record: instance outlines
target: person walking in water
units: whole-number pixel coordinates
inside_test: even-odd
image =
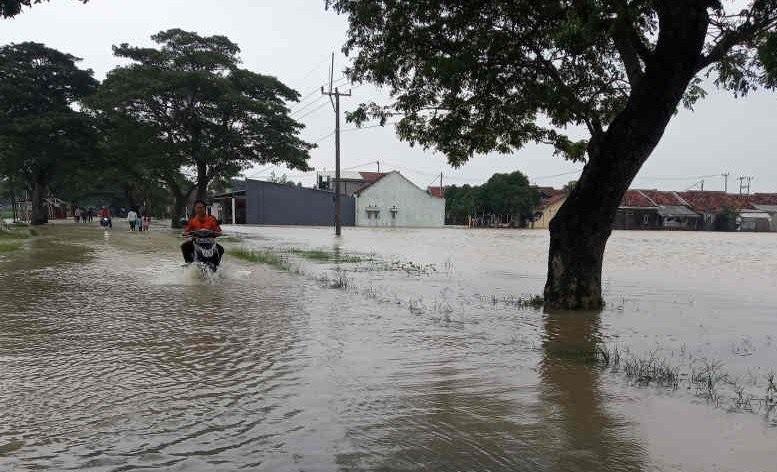
[[[151,220],[151,218],[149,215],[145,215],[142,222],[143,227],[143,231],[149,231],[150,224]]]
[[[80,221],[81,213],[81,211],[80,207],[76,207],[74,211],[74,221],[77,225]]]
[[[133,210],[135,209],[130,209],[127,215],[127,219],[129,226],[129,231],[135,231],[137,218],[137,213]]]

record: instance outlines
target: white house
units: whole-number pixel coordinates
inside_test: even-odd
[[[443,227],[445,222],[445,200],[433,195],[417,186],[398,172],[394,171],[382,175],[378,178],[357,190],[354,194],[356,198],[356,226],[397,227]]]

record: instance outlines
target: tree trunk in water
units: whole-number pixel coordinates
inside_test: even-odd
[[[34,182],[31,197],[31,214],[30,223],[33,225],[42,225],[48,223],[48,212],[44,205],[45,194],[47,186],[45,181],[41,178],[36,178]]]
[[[592,139],[588,149],[588,161],[577,184],[572,190],[556,216],[550,223],[550,242],[547,280],[544,293],[546,310],[581,310],[598,309],[602,307],[601,281],[604,252],[620,202],[640,168],[659,142],[688,85],[696,73],[696,65],[702,52],[708,21],[705,2],[699,1],[689,14],[687,2],[678,2],[661,8],[659,38],[652,59],[647,63],[644,75],[633,88],[626,107],[613,121],[599,139]]]

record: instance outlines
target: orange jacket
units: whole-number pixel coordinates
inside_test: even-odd
[[[220,227],[216,218],[211,215],[207,215],[202,219],[200,219],[196,216],[190,219],[185,228],[185,232],[187,233],[200,230],[207,230],[219,233],[222,231]]]

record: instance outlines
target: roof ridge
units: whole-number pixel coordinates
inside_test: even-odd
[[[653,199],[648,196],[641,190],[637,189],[636,191],[641,195],[644,197],[654,205],[654,207],[658,207],[659,206]]]

